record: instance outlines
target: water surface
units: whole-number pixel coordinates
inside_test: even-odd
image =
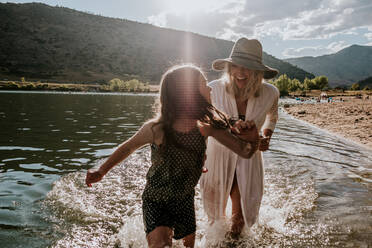
[[[90,188],[85,187],[84,180],[86,169],[100,165],[119,144],[135,133],[139,126],[153,115],[152,108],[156,95],[104,94],[70,94],[15,92],[1,92],[0,97],[0,241],[3,247],[146,247],[141,214],[141,195],[145,182],[145,175],[150,165],[149,148],[145,147],[137,151],[107,174],[103,181]],[[246,231],[240,240],[236,241],[224,237],[229,224],[225,220],[209,229],[203,211],[198,187],[196,199],[197,219],[197,247],[372,247],[372,152],[353,143],[339,138],[280,112],[280,117],[269,151],[264,153],[265,165],[265,192],[261,209],[259,224]],[[175,247],[181,247],[179,242],[175,242]]]

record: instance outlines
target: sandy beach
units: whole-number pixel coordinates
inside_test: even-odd
[[[285,110],[294,117],[310,123],[358,143],[372,150],[372,98],[370,95],[368,99],[360,99],[353,97],[349,97],[347,98],[343,97],[341,102],[339,97],[334,98],[335,102],[317,103],[303,103],[290,105],[286,104],[285,106]]]

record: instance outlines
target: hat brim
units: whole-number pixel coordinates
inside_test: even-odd
[[[236,59],[229,58],[225,58],[227,59],[218,59],[212,62],[212,68],[217,71],[221,71],[225,69],[226,65],[229,63],[238,65],[248,69],[262,71],[264,72],[264,79],[270,79],[275,77],[279,72],[279,71],[275,69],[258,62],[250,60],[245,59],[241,59],[235,58]]]

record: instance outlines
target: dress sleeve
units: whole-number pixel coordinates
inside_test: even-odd
[[[265,122],[263,126],[263,129],[269,129],[273,131],[274,131],[276,124],[278,120],[278,105],[279,95],[275,95],[275,98],[271,107],[267,113],[266,116]]]

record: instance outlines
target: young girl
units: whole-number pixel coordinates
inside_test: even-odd
[[[172,245],[172,238],[179,239],[183,238],[183,244],[187,247],[194,247],[196,226],[194,203],[195,188],[201,175],[205,158],[206,142],[206,137],[211,136],[241,156],[248,158],[258,149],[258,131],[253,123],[239,124],[246,130],[240,138],[231,134],[229,122],[225,115],[213,107],[210,103],[210,89],[207,85],[206,78],[199,68],[192,65],[181,65],[169,69],[163,76],[161,81],[160,100],[161,107],[158,117],[145,123],[136,134],[119,146],[115,152],[95,171],[89,170],[86,176],[86,183],[89,187],[93,183],[100,181],[107,172],[137,149],[147,144],[151,144],[151,156],[152,164],[146,176],[147,182],[142,196],[143,204],[143,218],[149,247],[163,247]]]

